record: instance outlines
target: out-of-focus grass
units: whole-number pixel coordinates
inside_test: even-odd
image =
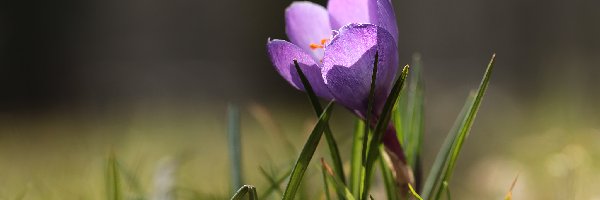
[[[226,118],[226,103],[207,105],[148,104],[99,114],[52,113],[40,115],[0,115],[0,199],[14,199],[25,193],[24,199],[105,199],[105,183],[104,176],[107,156],[110,151],[114,151],[119,162],[132,171],[139,180],[143,191],[148,195],[152,194],[155,171],[162,160],[185,155],[176,174],[176,186],[203,194],[205,198],[223,199],[231,196],[227,151]],[[470,137],[466,142],[463,157],[459,160],[451,187],[453,199],[500,199],[505,195],[516,174],[520,176],[513,192],[513,199],[589,199],[600,196],[598,190],[600,147],[600,126],[590,122],[599,117],[594,115],[571,116],[566,124],[562,114],[553,108],[553,103],[540,103],[539,107],[526,107],[510,98],[510,94],[494,88],[483,107]],[[241,104],[242,119],[241,123],[245,184],[256,185],[259,196],[270,186],[259,170],[260,165],[267,171],[279,175],[289,169],[315,121],[315,117],[308,103],[297,106],[292,106],[281,103],[265,104],[266,110],[272,114],[274,124],[269,125],[264,118],[257,121],[250,112],[251,103]],[[428,121],[423,153],[425,166],[429,165],[445,132],[435,132],[441,124],[448,124],[457,113],[452,110],[436,110],[434,106],[426,108]],[[352,115],[338,108],[330,121],[334,135],[338,140],[343,161],[349,161],[352,130],[354,121]],[[300,194],[303,199],[323,197],[321,170],[318,162],[312,162],[304,181],[316,184],[303,184],[300,189],[306,191]],[[314,157],[329,157],[326,145],[323,140]],[[374,191],[384,192],[381,185],[374,185]],[[124,187],[125,196],[131,193],[131,188]],[[444,99],[431,99],[426,96],[429,102],[439,102]],[[291,147],[281,138],[288,138]],[[465,96],[456,95],[458,101]],[[350,163],[343,163],[349,169]],[[184,193],[179,197],[189,197]],[[279,197],[277,193],[270,197]]]
[[[225,104],[216,104],[209,106],[185,106],[163,105],[141,106],[130,113],[112,112],[101,117],[92,115],[55,114],[20,116],[1,116],[0,124],[0,198],[13,199],[23,192],[27,193],[24,199],[105,199],[105,182],[104,177],[106,162],[109,152],[113,151],[118,161],[131,171],[139,180],[146,195],[152,194],[154,173],[161,160],[185,155],[177,172],[177,186],[218,199],[231,196],[227,147]],[[280,174],[290,166],[296,155],[291,149],[299,150],[314,121],[314,115],[309,106],[292,109],[283,109],[276,105],[267,108],[275,119],[276,130],[269,130],[249,113],[248,104],[242,104],[242,145],[245,180],[247,184],[255,184],[260,192],[267,189],[268,184],[259,171],[260,165],[268,171],[272,170]],[[323,148],[319,147],[316,157],[324,157],[329,156]],[[308,175],[305,180],[320,180],[318,176]],[[291,147],[281,139],[286,137],[295,146]],[[308,171],[313,174],[320,169],[311,167]],[[348,143],[345,139],[341,139],[342,143]]]

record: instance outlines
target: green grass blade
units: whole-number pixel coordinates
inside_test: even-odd
[[[140,182],[139,178],[128,168],[121,163],[117,162],[117,170],[122,173],[119,174],[123,177],[125,183],[128,187],[131,190],[128,192],[132,192],[135,193],[138,197],[143,198],[145,193]]]
[[[248,199],[253,200],[258,200],[256,189],[254,186],[250,185],[244,185],[236,191],[234,195],[232,196],[231,200],[243,200],[247,193],[248,195]]]
[[[365,118],[365,124],[362,142],[361,160],[364,167],[360,169],[360,180],[358,188],[358,193],[354,194],[360,198],[365,190],[365,181],[364,181],[367,176],[365,171],[364,164],[367,159],[368,144],[369,138],[370,133],[371,117],[373,110],[373,106],[375,95],[376,82],[379,56],[378,52],[376,52],[374,60],[371,81],[368,102],[367,112]]]
[[[444,182],[450,182],[458,157],[460,154],[463,145],[470,132],[480,106],[482,100],[485,93],[487,89],[495,61],[495,53],[490,60],[487,67],[485,74],[481,82],[475,98],[473,103],[469,109],[467,117],[459,130],[460,132],[458,137],[453,146],[453,150],[451,156],[449,160],[448,167],[442,180]],[[440,196],[441,194],[436,195]]]
[[[468,97],[461,111],[449,133],[444,142],[442,147],[436,156],[433,164],[426,181],[424,184],[422,195],[425,199],[429,199],[430,195],[432,194],[435,186],[441,183],[442,174],[446,164],[446,160],[450,154],[453,141],[457,134],[459,129],[460,125],[464,123],[465,116],[466,116],[470,105],[471,105],[475,97],[475,93],[471,93]]]
[[[250,193],[249,200],[258,200],[258,195],[255,187],[252,186],[250,189]]]
[[[106,175],[107,191],[106,189],[107,195],[107,199],[112,200],[119,200],[123,199],[122,196],[120,178],[117,161],[115,156],[113,152],[112,151],[109,155],[107,162]]]
[[[230,103],[228,106],[228,139],[229,139],[228,143],[229,155],[231,163],[230,170],[231,168],[231,182],[232,190],[242,187],[242,179],[241,146],[240,123],[240,115],[238,106],[234,104]]]
[[[290,171],[289,170],[282,176],[278,178],[275,177],[266,172],[265,168],[259,167],[260,170],[262,174],[269,183],[269,186],[267,190],[262,194],[260,199],[264,199],[270,195],[272,193],[276,191],[280,193],[282,196],[283,192],[280,187],[281,183],[283,183],[287,177]]]
[[[420,200],[423,200],[423,198],[417,194],[417,193],[414,189],[411,184],[408,184],[409,189],[411,194],[416,198]]]
[[[392,110],[399,96],[401,90],[408,74],[409,68],[407,64],[403,69],[401,75],[395,82],[389,95],[386,100],[382,110],[382,112],[376,125],[370,142],[366,161],[364,162],[365,172],[365,177],[363,181],[364,188],[362,192],[362,199],[366,199],[367,197],[370,179],[370,177],[372,174],[373,166],[379,155],[379,145],[381,142],[383,135],[389,124],[390,119]]]
[[[512,200],[512,197],[513,191],[519,177],[519,175],[517,175],[514,179],[509,189],[509,190],[505,196],[504,200]]]
[[[395,180],[389,165],[386,161],[383,156],[381,156],[379,160],[380,167],[384,183],[387,196],[387,199],[391,200],[395,200],[399,199],[397,190]],[[380,155],[386,155],[383,145],[380,145]]]
[[[322,169],[325,175],[329,182],[333,183],[338,194],[342,194],[337,198],[339,199],[352,200],[356,200],[350,191],[340,179],[336,176],[334,176],[334,173],[331,168],[324,160],[325,159],[321,159]]]
[[[422,140],[424,132],[423,125],[424,107],[423,82],[421,77],[422,70],[422,66],[419,54],[415,54],[413,57],[413,64],[410,78],[407,89],[407,107],[404,109],[405,113],[405,118],[407,122],[405,127],[407,131],[403,135],[404,145],[407,162],[415,171],[419,171],[417,164],[421,151]],[[421,181],[417,180],[417,184]]]
[[[443,186],[442,190],[446,193],[446,200],[451,200],[451,194],[448,182],[443,182]]]
[[[461,116],[457,120],[458,124],[450,133],[447,137],[442,148],[438,154],[435,161],[431,172],[425,185],[424,196],[427,200],[430,197],[435,197],[435,199],[439,199],[441,195],[441,189],[443,186],[443,182],[449,182],[453,172],[456,162],[465,139],[467,138],[488,85],[495,61],[495,53],[491,59],[488,65],[484,76],[474,97],[469,98],[466,105],[461,112]]]
[[[333,165],[338,177],[345,183],[345,179],[342,162],[337,143],[327,122],[324,134],[327,142],[331,157],[333,161]],[[294,60],[295,67],[299,76],[308,95],[310,101],[317,116],[317,117],[321,115],[323,111],[321,104],[319,102],[318,98],[314,92],[311,85],[299,66],[298,61]]]
[[[300,185],[301,181],[308,166],[318,145],[319,141],[329,119],[333,103],[333,100],[325,107],[325,111],[321,115],[318,121],[306,142],[293,168],[287,185],[282,200],[290,200],[294,199],[296,193]]]
[[[326,167],[322,167],[323,184],[324,188],[323,189],[325,197],[326,200],[331,200],[331,198],[329,186],[330,181],[329,180],[327,172],[325,168]],[[323,160],[322,158],[322,162],[324,162]]]
[[[365,138],[364,131],[365,125],[364,121],[357,118],[353,136],[352,151],[351,160],[350,183],[349,187],[350,187],[353,195],[356,196],[360,195],[360,191],[362,164],[362,143],[364,136]]]

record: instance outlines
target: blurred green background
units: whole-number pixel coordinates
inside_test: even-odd
[[[15,199],[25,194],[24,199],[104,199],[104,172],[109,151],[115,152],[117,158],[139,181],[144,194],[152,196],[162,163],[177,163],[175,184],[183,190],[198,192],[204,198],[222,199],[231,194],[227,149],[226,122],[226,104],[235,101],[241,108],[245,183],[257,185],[259,193],[267,184],[258,167],[282,174],[291,165],[315,120],[306,95],[293,89],[274,70],[266,54],[266,38],[285,38],[283,11],[292,1],[120,0],[102,0],[12,1],[2,4],[0,12],[0,199]],[[600,1],[588,0],[560,1],[507,0],[503,1],[479,0],[442,1],[438,0],[393,0],[399,27],[399,50],[401,63],[409,63],[413,52],[421,53],[424,65],[426,112],[424,166],[429,166],[470,90],[476,87],[491,54],[497,53],[497,63],[489,89],[471,134],[467,141],[450,187],[455,199],[501,199],[515,176],[519,174],[514,199],[600,199],[600,111],[598,88],[600,82]],[[348,155],[353,116],[338,106],[332,121],[333,132],[340,142],[343,155]],[[311,173],[309,181],[320,181],[319,173]],[[326,149],[320,148],[317,156],[328,156]],[[318,198],[317,192],[304,198]],[[320,188],[306,186],[308,191]]]

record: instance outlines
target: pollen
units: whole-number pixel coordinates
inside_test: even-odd
[[[325,45],[325,43],[329,40],[327,39],[322,39],[320,42],[321,45]]]
[[[310,43],[309,47],[313,50],[320,49],[324,48],[325,44],[330,40],[328,39],[321,39],[320,42],[320,44],[314,43]]]
[[[324,48],[324,45],[320,44],[311,43],[310,46],[311,49],[314,50],[318,49],[319,48]]]

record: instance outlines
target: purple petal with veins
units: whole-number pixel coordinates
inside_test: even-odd
[[[318,64],[323,57],[323,48],[311,48],[311,44],[319,46],[325,44],[321,42],[330,38],[332,30],[330,26],[329,17],[326,9],[320,5],[306,1],[301,2],[294,2],[285,10],[286,28],[286,32],[290,41],[297,45],[310,54],[311,54]]]
[[[341,28],[338,35],[332,39],[331,43],[325,47],[325,56],[323,59],[322,75],[325,83],[337,101],[348,108],[365,117],[366,115],[371,82],[371,76],[373,71],[375,54],[379,52],[374,105],[374,110],[376,115],[378,115],[389,93],[397,71],[398,60],[396,43],[390,33],[384,29],[378,26],[370,24],[350,24]]]
[[[329,13],[331,26],[334,29],[339,29],[344,26],[351,23],[373,23],[372,19],[376,17],[377,9],[377,5],[376,0],[329,0],[328,2],[327,9]]]
[[[333,99],[333,97],[324,83],[321,73],[321,67],[315,63],[314,59],[301,48],[289,42],[282,40],[272,40],[267,42],[267,49],[272,62],[281,76],[296,88],[304,91],[303,85],[295,68],[293,60],[297,60],[302,71],[307,78],[316,95],[322,98],[329,100]]]

